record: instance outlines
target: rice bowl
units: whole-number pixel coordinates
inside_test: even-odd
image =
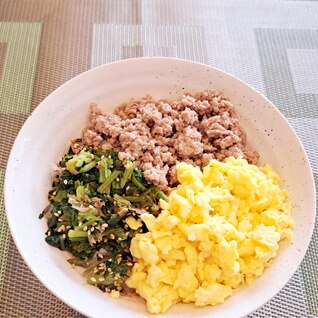
[[[105,311],[130,317],[147,315],[142,304],[138,301],[124,298],[114,301],[109,300],[101,293],[90,286],[84,285],[79,273],[75,272],[65,261],[65,257],[48,247],[43,240],[44,226],[38,223],[37,214],[47,202],[46,194],[50,186],[50,177],[47,173],[51,164],[66,151],[68,141],[79,135],[87,120],[87,105],[93,101],[103,106],[103,111],[112,112],[111,107],[126,101],[132,97],[139,98],[149,94],[158,99],[179,97],[184,91],[191,92],[202,91],[210,87],[223,91],[233,103],[240,121],[248,136],[249,146],[260,154],[261,163],[269,162],[282,177],[284,186],[289,192],[293,203],[294,237],[291,245],[282,247],[279,255],[270,268],[251,286],[242,288],[223,305],[212,308],[196,309],[190,305],[175,306],[165,317],[190,316],[204,317],[212,314],[216,317],[242,317],[257,309],[277,293],[287,282],[296,270],[305,254],[312,233],[315,215],[315,192],[311,170],[304,150],[294,132],[280,113],[267,99],[247,85],[229,75],[208,66],[183,60],[164,58],[144,58],[122,61],[102,66],[84,73],[64,84],[43,101],[30,117],[20,131],[9,158],[5,182],[5,201],[7,216],[12,234],[19,251],[34,274],[57,296],[70,306],[90,317],[102,317]],[[28,162],[22,159],[28,157]]]

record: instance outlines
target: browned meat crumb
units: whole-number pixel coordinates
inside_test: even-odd
[[[75,140],[71,140],[71,148],[74,154],[77,154],[83,149],[84,145],[83,141],[80,139],[73,139]]]
[[[85,143],[91,146],[102,146],[106,148],[112,147],[118,151],[120,160],[131,158],[143,171],[145,178],[160,188],[165,188],[169,186],[173,186],[177,183],[175,166],[178,161],[183,161],[203,167],[212,159],[222,160],[230,156],[246,158],[249,163],[256,164],[258,160],[258,154],[246,148],[246,135],[239,125],[232,103],[220,92],[215,90],[202,92],[194,95],[184,95],[178,100],[172,102],[162,101],[155,101],[149,96],[139,100],[133,100],[118,106],[113,114],[105,114],[95,104],[91,105],[89,126],[84,130],[83,137]]]

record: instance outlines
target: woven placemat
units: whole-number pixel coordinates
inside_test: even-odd
[[[10,150],[17,133],[29,115],[46,96],[67,80],[92,67],[120,59],[144,56],[170,56],[184,58],[209,64],[234,74],[266,95],[276,104],[288,119],[303,142],[311,163],[317,186],[318,180],[318,33],[317,29],[318,3],[313,1],[246,1],[189,0],[183,1],[125,0],[26,0],[22,1],[2,0],[0,4],[0,193],[2,193],[5,170]],[[10,236],[4,213],[3,195],[0,195],[0,317],[84,317],[56,298],[34,277],[21,258]],[[248,317],[318,317],[318,232],[316,227],[310,247],[301,266],[283,290],[270,302]]]

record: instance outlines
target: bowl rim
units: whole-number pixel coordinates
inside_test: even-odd
[[[180,58],[155,56],[153,57],[142,57],[119,60],[109,63],[103,64],[85,71],[73,77],[65,82],[54,90],[42,100],[39,104],[30,114],[20,129],[11,148],[5,171],[4,184],[4,205],[7,220],[14,243],[27,266],[41,283],[59,299],[70,307],[87,316],[94,318],[85,309],[73,304],[62,296],[43,279],[38,274],[32,263],[25,254],[22,242],[13,225],[13,217],[10,213],[10,204],[8,200],[8,193],[10,189],[10,174],[13,158],[16,154],[18,141],[23,136],[25,131],[32,121],[35,116],[40,116],[49,106],[46,100],[53,98],[61,90],[66,88],[71,85],[73,81],[83,78],[88,74],[103,69],[106,71],[113,66],[120,65],[123,67],[127,64],[152,60],[157,61],[166,61],[190,64],[194,64],[200,67],[209,68],[234,80],[239,82],[264,99],[274,109],[276,113],[289,127],[291,132],[298,143],[304,157],[305,163],[309,173],[310,179],[310,187],[316,194],[316,188],[312,168],[308,159],[308,156],[298,136],[286,118],[274,104],[264,95],[250,85],[233,75],[220,69],[210,65]],[[285,279],[281,284],[281,287],[267,299],[265,299],[258,306],[246,313],[247,315],[257,310],[277,295],[293,276],[301,264],[305,256],[312,238],[313,232],[315,225],[317,203],[314,195],[312,205],[314,212],[309,234],[304,245],[304,248],[298,259],[295,269],[290,277]]]

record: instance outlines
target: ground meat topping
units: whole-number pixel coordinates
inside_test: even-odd
[[[185,161],[203,167],[212,159],[222,160],[230,156],[246,158],[249,163],[256,164],[258,160],[258,154],[246,148],[246,135],[238,124],[238,120],[235,114],[233,105],[221,92],[213,90],[203,92],[193,95],[184,95],[178,100],[172,102],[162,101],[155,101],[149,96],[139,100],[133,100],[118,106],[113,114],[104,114],[95,104],[91,105],[89,126],[84,131],[83,136],[84,142],[90,146],[97,146],[112,147],[118,151],[120,160],[131,158],[143,171],[146,179],[162,189],[168,186],[173,186],[177,184],[175,164],[179,161]]]
[[[187,126],[182,132],[178,133],[178,135],[174,143],[174,148],[176,149],[177,153],[180,157],[184,159],[191,158],[197,156],[202,155],[203,151],[203,145],[201,141],[202,137],[202,134],[195,128],[190,127],[192,126]]]

